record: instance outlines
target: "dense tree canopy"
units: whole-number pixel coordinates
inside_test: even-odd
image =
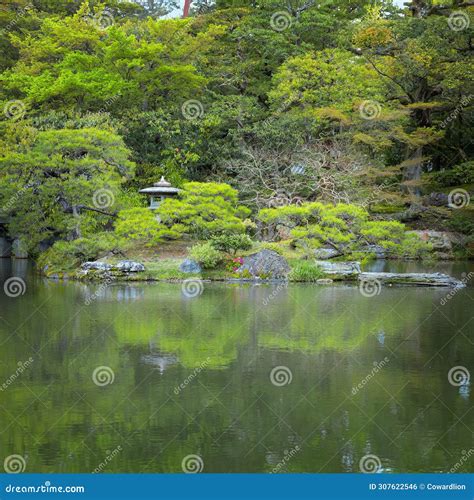
[[[158,0],[129,1],[9,0],[0,11],[0,104],[4,112],[0,124],[0,205],[10,218],[9,233],[29,236],[28,225],[37,220],[45,238],[77,238],[85,232],[84,219],[94,219],[88,227],[100,231],[112,223],[106,214],[88,210],[92,194],[101,188],[112,192],[117,204],[110,212],[143,207],[145,201],[129,195],[165,174],[178,187],[189,181],[226,182],[243,192],[243,201],[253,210],[309,201],[362,203],[365,196],[376,193],[366,205],[390,204],[402,211],[420,204],[432,190],[449,192],[453,185],[470,191],[473,101],[472,76],[472,5],[458,0],[413,0],[405,9],[388,2],[328,0],[195,1],[189,19],[162,18],[176,6],[174,1]],[[33,247],[43,238],[33,234]],[[447,214],[436,213],[437,221]]]

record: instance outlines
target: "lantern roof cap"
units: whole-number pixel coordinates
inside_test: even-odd
[[[162,176],[159,182],[154,183],[152,187],[148,187],[140,190],[139,192],[143,194],[155,195],[166,194],[176,194],[180,191],[178,188],[172,187],[171,183],[165,180],[164,176]]]

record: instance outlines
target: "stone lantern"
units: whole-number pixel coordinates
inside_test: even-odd
[[[147,194],[150,198],[150,202],[149,209],[154,209],[158,208],[165,198],[174,197],[179,193],[179,189],[174,187],[168,182],[165,179],[163,175],[159,182],[153,184],[153,186],[142,189],[139,192],[142,194]]]

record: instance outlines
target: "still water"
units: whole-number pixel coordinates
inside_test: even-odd
[[[447,296],[448,290],[441,288],[386,287],[373,297],[363,296],[355,286],[205,284],[201,295],[191,298],[184,295],[180,284],[113,284],[106,286],[48,281],[34,275],[26,262],[5,260],[0,261],[0,430],[0,462],[12,455],[21,455],[26,472],[181,472],[192,462],[207,472],[359,472],[362,458],[373,454],[380,470],[398,472],[445,472],[455,467],[457,472],[474,472],[472,388],[466,378],[447,375],[453,367],[474,368],[473,333],[474,288],[468,287]],[[25,294],[10,298],[4,292],[4,281],[11,276],[21,277],[26,284]],[[446,271],[458,277],[474,270],[473,262],[437,265],[435,270]],[[373,270],[424,270],[420,264],[380,263],[372,264]]]

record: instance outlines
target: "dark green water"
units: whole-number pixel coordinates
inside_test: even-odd
[[[473,312],[474,288],[459,290],[442,306],[447,289],[398,287],[384,288],[378,296],[365,297],[354,286],[255,286],[205,283],[202,295],[192,298],[185,297],[179,284],[110,285],[107,289],[76,283],[47,282],[29,273],[24,262],[0,261],[0,333],[1,353],[0,376],[1,461],[12,455],[22,455],[27,472],[89,472],[100,466],[104,472],[181,472],[184,456],[200,455],[205,472],[261,472],[274,470],[294,472],[358,472],[361,458],[370,453],[377,456],[384,470],[398,472],[447,471],[460,462],[456,472],[474,471],[474,456],[462,461],[473,447],[473,421],[471,384],[452,385],[448,379],[448,370],[459,365],[473,371]],[[7,297],[2,284],[11,275],[24,278],[27,287],[23,296]],[[102,387],[93,382],[93,371],[104,365],[113,371],[113,382]],[[474,263],[455,263],[436,267],[460,277],[462,272],[474,271]],[[281,372],[292,382],[279,386],[272,383],[270,375],[274,367],[286,367]],[[421,269],[420,264],[399,264],[412,271]],[[377,263],[373,267],[383,271],[389,264]]]

